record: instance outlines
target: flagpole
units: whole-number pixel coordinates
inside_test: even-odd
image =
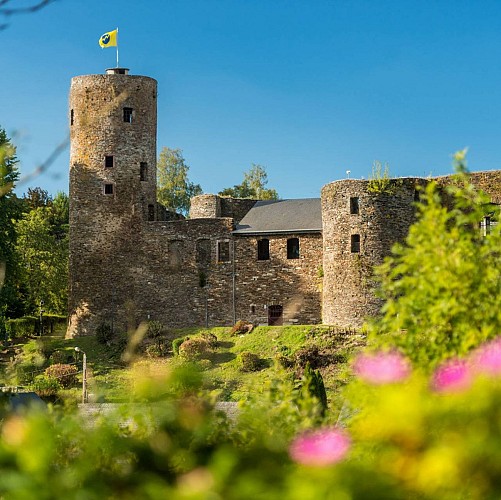
[[[119,66],[119,61],[118,44],[118,26],[116,30],[117,31],[116,40],[116,61],[117,69]]]

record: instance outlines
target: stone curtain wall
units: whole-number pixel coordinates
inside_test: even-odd
[[[192,198],[190,208],[190,219],[203,218],[210,218],[229,217],[234,219],[234,224],[238,224],[240,221],[249,211],[253,207],[257,200],[251,199],[240,199],[228,197],[221,197],[217,195],[209,194],[203,194]]]
[[[257,260],[257,241],[261,238],[254,236],[235,236],[236,259],[235,263],[236,277],[236,308],[237,318],[262,324],[267,324],[268,318],[267,306],[272,305],[282,305],[284,309],[284,324],[315,324],[321,322],[322,250],[322,234],[290,234],[286,235],[268,235],[270,256],[270,260]],[[300,259],[287,259],[287,238],[299,237]],[[256,311],[252,314],[252,305]]]
[[[68,336],[93,334],[102,316],[117,322],[117,316],[109,318],[110,303],[122,315],[135,294],[134,265],[138,260],[137,253],[141,245],[141,228],[148,215],[148,205],[156,206],[156,81],[148,77],[112,74],[81,76],[72,79],[70,94],[70,118],[71,145],[70,154],[70,267],[69,314],[70,320]],[[140,162],[148,163],[147,181],[140,181]],[[123,107],[133,108],[132,123],[124,122]],[[105,183],[113,184],[113,195],[104,194]],[[113,156],[113,167],[105,167],[105,156]]]
[[[255,204],[257,200],[251,199],[241,199],[225,197],[220,197],[221,209],[221,217],[230,217],[234,219],[234,223],[237,225]]]
[[[388,192],[372,193],[368,191],[369,181],[353,180],[336,181],[323,187],[321,196],[322,200],[323,235],[323,266],[324,274],[323,297],[323,323],[360,327],[366,317],[378,314],[382,303],[375,295],[376,284],[372,278],[374,266],[379,265],[390,252],[394,243],[405,238],[412,223],[415,219],[414,199],[417,185],[426,183],[424,179],[405,178],[392,180]],[[351,235],[360,235],[360,252],[352,252]],[[350,214],[350,198],[359,198],[359,214]]]

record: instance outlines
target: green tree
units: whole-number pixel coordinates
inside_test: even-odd
[[[490,234],[485,237],[478,225],[487,216],[494,220],[498,220],[498,210],[495,205],[490,204],[487,196],[473,187],[468,178],[462,156],[456,155],[457,176],[453,184],[442,191],[435,182],[429,183],[418,205],[418,221],[411,227],[405,243],[394,247],[392,256],[388,258],[379,270],[385,302],[382,317],[371,326],[375,334],[390,333],[390,343],[395,343],[413,360],[427,366],[433,365],[446,358],[466,353],[481,342],[501,332],[501,310],[498,305],[501,294],[501,225],[492,225]]]
[[[0,317],[20,314],[21,302],[18,281],[18,269],[15,251],[16,240],[15,221],[21,214],[21,203],[13,191],[15,184],[19,177],[17,166],[16,150],[4,129],[0,128]]]
[[[262,166],[257,164],[253,164],[249,171],[244,173],[244,178],[241,184],[235,185],[231,188],[226,188],[219,192],[219,195],[237,198],[250,198],[264,200],[278,200],[278,192],[274,189],[267,189],[268,177],[265,168]]]
[[[25,214],[16,224],[17,238],[17,252],[22,271],[21,278],[26,290],[26,309],[30,312],[35,311],[40,300],[44,300],[46,310],[53,313],[65,314],[67,305],[68,259],[68,196],[59,192],[55,199],[45,206],[39,206]]]
[[[181,149],[172,149],[165,146],[161,151],[157,165],[157,181],[158,185],[157,194],[157,201],[166,207],[176,211],[185,215],[189,214],[190,203],[190,199],[195,196],[203,193],[202,189],[200,185],[189,181],[188,176],[189,167],[186,163]]]

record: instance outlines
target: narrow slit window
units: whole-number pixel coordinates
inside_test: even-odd
[[[75,110],[71,109],[70,114],[70,125],[73,125],[74,123],[74,111]]]
[[[359,198],[357,197],[350,197],[350,214],[354,214],[357,215],[359,214]]]
[[[230,260],[230,242],[228,241],[218,241],[217,250],[217,258],[218,262],[229,262]]]
[[[258,256],[258,260],[268,260],[270,259],[269,246],[269,240],[267,239],[260,239],[262,240],[258,240],[257,245]]]
[[[300,255],[299,244],[299,239],[297,238],[291,238],[287,240],[287,259],[299,259]]]
[[[131,123],[132,123],[133,117],[133,108],[125,107],[123,109],[123,116],[124,122]]]
[[[107,195],[113,195],[114,191],[114,185],[112,184],[104,184],[104,194]]]
[[[351,235],[351,253],[360,253],[360,235],[358,234],[355,234]]]
[[[105,168],[112,168],[114,165],[114,157],[112,156],[105,156]]]
[[[145,181],[147,180],[148,166],[146,162],[140,162],[140,179],[141,181]]]
[[[154,221],[155,219],[155,211],[154,206],[153,204],[149,204],[148,207],[148,221]]]

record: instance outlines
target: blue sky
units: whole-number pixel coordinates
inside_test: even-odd
[[[101,49],[98,44],[99,35],[118,26],[120,65],[130,68],[132,74],[148,75],[158,80],[158,145],[181,148],[190,167],[190,180],[201,184],[205,192],[216,192],[241,181],[243,172],[256,162],[266,167],[270,186],[277,189],[282,198],[317,197],[323,184],[346,176],[347,169],[354,178],[368,177],[374,160],[388,163],[393,176],[423,176],[451,173],[451,153],[468,145],[471,170],[501,169],[500,139],[501,124],[501,1],[441,1],[203,0],[149,1],[59,0],[34,14],[9,17],[10,26],[0,32],[0,125],[15,138],[23,176],[32,171],[68,134],[68,92],[71,76],[103,72],[117,63],[114,48]],[[68,190],[68,148],[46,173],[18,186],[18,194],[38,185],[52,193]],[[29,0],[12,0],[11,6],[30,4]]]

